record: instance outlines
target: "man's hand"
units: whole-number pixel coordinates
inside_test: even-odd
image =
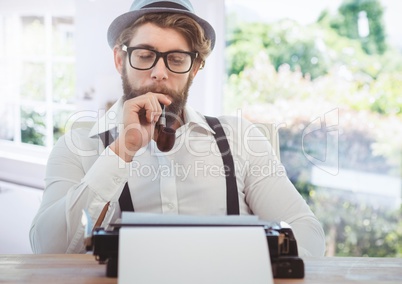
[[[118,138],[110,145],[110,149],[127,162],[131,162],[133,157],[138,150],[148,144],[153,137],[155,126],[162,112],[161,104],[170,105],[171,101],[163,94],[149,92],[145,94],[125,101],[123,108],[123,122],[124,130],[120,132]]]

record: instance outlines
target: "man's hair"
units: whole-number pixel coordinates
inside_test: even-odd
[[[184,36],[193,51],[198,52],[199,55],[197,59],[201,64],[202,67],[211,51],[211,41],[206,38],[203,28],[193,19],[183,14],[161,13],[155,13],[153,14],[145,14],[138,19],[129,27],[124,30],[116,40],[116,45],[120,46],[123,44],[127,44],[133,37],[138,27],[146,23],[152,23],[162,28],[171,28],[177,31]]]

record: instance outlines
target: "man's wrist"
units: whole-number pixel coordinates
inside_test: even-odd
[[[136,152],[137,151],[130,151],[125,147],[124,143],[117,138],[114,142],[109,145],[110,150],[111,150],[118,156],[123,160],[128,163],[129,162],[131,162]]]

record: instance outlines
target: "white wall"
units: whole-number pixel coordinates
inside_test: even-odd
[[[107,43],[106,34],[108,27],[115,17],[129,10],[132,0],[107,1],[75,0],[76,10],[77,73],[77,93],[81,110],[94,110],[103,109],[107,101],[113,101],[119,98],[122,94],[120,77],[114,67],[112,52]],[[209,21],[216,30],[217,36],[216,47],[208,60],[205,68],[199,72],[190,91],[189,104],[202,113],[213,115],[221,114],[222,108],[223,82],[224,70],[224,0],[191,0],[197,14]],[[84,93],[89,91],[94,89],[93,100],[83,100]]]
[[[109,25],[117,15],[121,14],[129,10],[132,0],[103,1],[75,0],[76,10],[76,36],[77,96],[80,100],[79,103],[81,110],[93,110],[104,109],[106,102],[115,100],[121,96],[121,88],[120,77],[114,67],[112,50],[109,48],[106,37],[107,30]],[[93,100],[88,101],[82,100],[85,92],[90,92],[94,89]]]
[[[222,114],[223,108],[222,98],[223,99],[224,61],[224,53],[225,41],[224,37],[225,31],[225,9],[224,0],[192,0],[193,6],[196,12],[214,27],[216,34],[216,44],[211,56],[207,59],[205,68],[199,72],[193,83],[189,98],[189,104],[197,110],[206,115],[217,115]]]

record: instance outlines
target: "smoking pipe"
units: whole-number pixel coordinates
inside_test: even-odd
[[[157,124],[159,129],[158,131],[157,146],[160,151],[165,152],[169,151],[173,148],[175,141],[175,134],[176,130],[172,128],[166,127],[166,123],[165,106],[161,105],[162,109],[162,113],[159,119]]]

